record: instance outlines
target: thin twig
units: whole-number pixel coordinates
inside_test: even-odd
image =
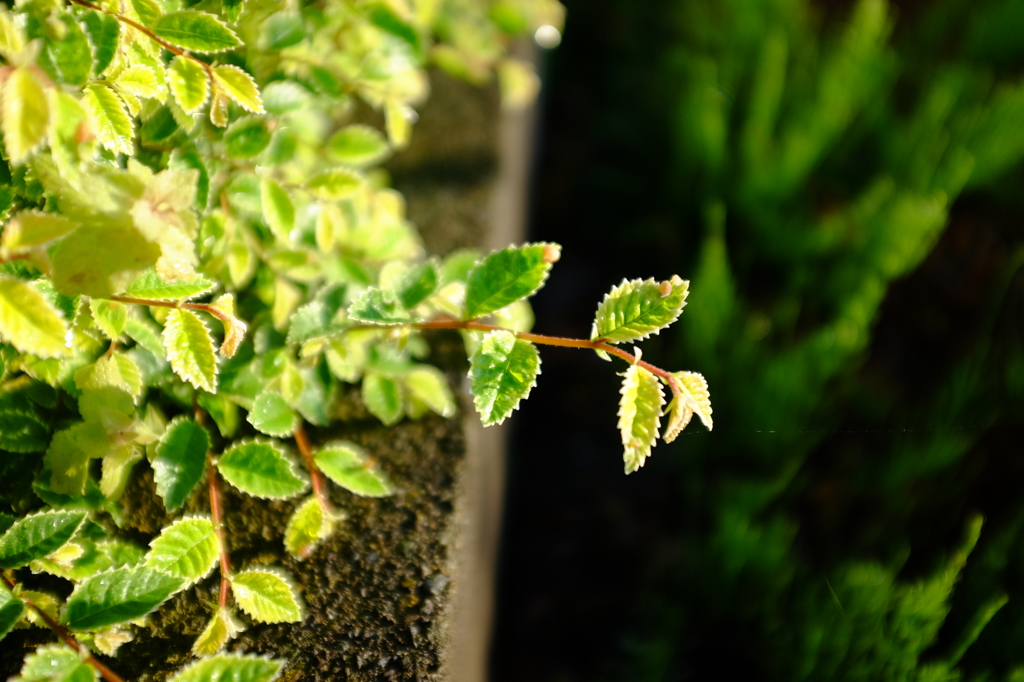
[[[304,460],[306,466],[310,474],[313,491],[319,503],[325,514],[329,514],[331,510],[326,488],[326,483],[323,474],[316,465],[313,459],[310,444],[301,421],[295,430],[294,437],[298,448]]]
[[[208,464],[209,474],[209,485],[210,507],[215,531],[219,540],[220,550],[220,560],[221,582],[219,605],[221,609],[226,608],[230,589],[230,563],[222,517],[218,480],[218,471],[216,465],[211,460]]]

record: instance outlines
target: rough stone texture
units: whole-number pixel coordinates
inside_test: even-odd
[[[284,552],[282,538],[286,520],[300,500],[270,502],[241,495],[225,482],[221,485],[233,569],[262,565],[280,565],[296,577],[307,604],[307,617],[300,625],[251,625],[227,649],[288,659],[282,680],[437,680],[449,676],[453,587],[458,548],[455,509],[462,496],[466,451],[462,421],[430,416],[386,429],[366,412],[354,388],[343,394],[335,407],[338,422],[328,430],[309,430],[312,443],[344,437],[362,445],[377,458],[400,490],[393,498],[358,498],[329,483],[332,503],[348,515],[337,533],[301,563]],[[440,254],[485,243],[492,180],[497,167],[498,98],[494,88],[481,90],[434,72],[433,92],[415,129],[412,144],[388,164],[395,186],[407,196],[409,218],[419,226],[428,252]],[[217,600],[219,573],[173,598],[150,617],[152,627],[139,629],[137,640],[123,646],[115,659],[102,659],[128,680],[160,682],[193,660],[188,650],[210,617]],[[128,522],[121,532],[145,546],[168,520],[153,488],[152,469],[141,463],[124,497]],[[49,632],[34,628],[10,634],[0,647],[0,679],[18,673],[25,651],[54,638]],[[432,335],[433,362],[447,369],[453,386],[459,385],[466,368],[458,336],[449,334]],[[209,513],[205,482],[189,503],[189,511]],[[470,414],[471,404],[463,399],[462,414]]]

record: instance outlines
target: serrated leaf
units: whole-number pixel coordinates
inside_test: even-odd
[[[625,450],[624,455],[625,473],[631,473],[642,467],[657,439],[664,397],[661,383],[654,374],[638,365],[632,365],[625,373],[621,389],[618,416],[618,425]]]
[[[236,654],[221,654],[198,661],[185,668],[170,679],[169,682],[272,682],[277,679],[283,666],[283,661]]]
[[[171,367],[178,376],[195,387],[212,393],[216,393],[216,380],[218,369],[212,337],[204,322],[192,311],[176,308],[169,312],[164,324],[163,342]]]
[[[222,65],[213,68],[214,77],[221,90],[231,99],[244,109],[255,114],[261,114],[265,113],[259,91],[252,77],[240,68],[232,65]]]
[[[286,526],[284,538],[284,544],[287,551],[301,560],[308,557],[314,548],[334,531],[334,519],[325,511],[317,498],[312,496],[298,506],[290,518]]]
[[[554,244],[538,243],[510,247],[490,254],[469,273],[466,292],[466,318],[472,319],[495,311],[536,292],[544,284],[553,262],[557,261],[560,247]]]
[[[77,227],[76,223],[63,216],[53,213],[45,213],[35,210],[25,210],[16,214],[4,228],[0,245],[0,254],[4,251],[10,254],[17,254],[34,247],[42,246],[67,234]]]
[[[225,51],[242,45],[237,35],[224,23],[214,15],[199,11],[186,10],[164,14],[150,28],[157,36],[178,47],[201,53],[211,53]]]
[[[250,569],[234,575],[230,581],[239,607],[254,620],[267,623],[298,622],[304,618],[304,608],[297,590],[292,582],[276,572],[265,569]]]
[[[408,309],[412,309],[432,294],[438,288],[438,275],[436,266],[434,262],[429,261],[413,267],[406,271],[400,278],[395,288],[403,305]]]
[[[244,117],[231,124],[224,133],[223,139],[228,156],[235,158],[251,158],[262,152],[270,143],[272,137],[269,128],[264,120],[254,117]]]
[[[122,334],[127,321],[128,311],[126,304],[104,299],[90,299],[90,306],[93,319],[105,336],[112,340],[118,340]]]
[[[350,196],[363,187],[365,180],[359,173],[341,168],[337,168],[314,176],[307,184],[307,188],[318,198],[328,200],[340,200]]]
[[[456,404],[444,374],[437,368],[425,365],[418,365],[403,376],[402,380],[411,395],[424,403],[434,412],[445,417],[452,417],[456,412]]]
[[[124,295],[129,297],[152,300],[174,300],[178,301],[192,299],[207,293],[213,289],[214,283],[198,275],[187,281],[183,280],[167,281],[161,278],[154,269],[150,269],[143,273],[125,290]]]
[[[141,98],[155,98],[162,101],[165,91],[165,87],[162,81],[151,68],[141,65],[135,65],[121,71],[113,81],[114,86],[119,92]]]
[[[0,568],[7,570],[21,567],[34,560],[43,558],[60,548],[76,533],[86,517],[85,512],[59,511],[49,511],[35,514],[19,519],[0,538]]]
[[[145,566],[137,566],[112,570],[92,576],[76,587],[68,600],[63,616],[63,623],[72,630],[92,630],[137,619],[151,612],[185,584],[184,580]]]
[[[44,48],[39,55],[38,63],[55,81],[76,85],[84,85],[88,79],[92,68],[92,52],[85,32],[72,15],[65,13],[57,13],[49,20],[53,22],[58,21],[63,24],[60,37],[44,39]]]
[[[134,444],[129,443],[115,447],[113,451],[104,456],[102,462],[102,470],[100,482],[100,491],[108,500],[117,501],[123,493],[134,463],[141,459],[141,454]]]
[[[45,92],[34,73],[28,67],[16,67],[11,72],[3,86],[2,107],[2,118],[4,143],[9,161],[14,165],[20,165],[45,140],[49,121],[49,107]]]
[[[146,565],[173,576],[186,580],[186,584],[194,583],[208,575],[218,561],[220,550],[220,544],[212,522],[208,519],[199,517],[180,519],[162,530],[159,536],[152,541],[145,560]]]
[[[532,343],[518,339],[511,332],[495,331],[486,334],[471,360],[470,376],[474,403],[485,426],[502,423],[517,407],[520,401],[528,396],[540,371],[540,358],[536,348]]]
[[[183,56],[178,56],[171,62],[167,72],[168,83],[174,99],[186,114],[191,114],[204,105],[210,93],[210,83],[206,70],[198,62]]]
[[[66,646],[58,645],[39,647],[35,652],[26,657],[19,677],[11,678],[11,682],[92,682],[99,679],[99,672],[83,660],[79,653]]]
[[[684,305],[688,290],[688,282],[674,275],[670,280],[659,283],[652,279],[625,281],[613,289],[599,305],[595,319],[593,339],[601,339],[614,344],[626,341],[641,340],[671,324],[678,318]]]
[[[4,588],[0,588],[0,641],[6,636],[20,619],[24,611],[24,606],[22,601],[14,597]]]
[[[224,337],[220,349],[222,355],[229,358],[234,356],[245,337],[247,325],[235,316],[234,294],[223,294],[209,304],[210,308],[219,312],[218,319],[222,324],[224,329]]]
[[[272,436],[279,437],[291,435],[294,431],[298,423],[297,415],[285,399],[279,394],[271,390],[267,390],[262,392],[257,396],[247,417],[247,421],[260,432]]]
[[[363,496],[376,497],[388,496],[394,493],[393,485],[384,474],[371,465],[372,460],[360,446],[345,440],[328,444],[314,455],[314,460],[318,468],[333,481],[350,492]]]
[[[122,353],[113,353],[100,358],[94,363],[81,368],[75,372],[74,377],[75,384],[84,394],[91,390],[100,391],[107,388],[115,388],[129,395],[133,401],[142,395],[142,383],[140,371],[131,358]],[[130,415],[132,407],[128,405],[120,411]],[[86,406],[80,404],[80,409],[84,414]]]
[[[165,353],[160,336],[160,330],[148,322],[144,322],[138,319],[129,318],[125,324],[125,333],[140,346],[159,358],[163,358]]]
[[[395,380],[378,373],[368,372],[364,377],[361,388],[362,398],[369,412],[388,426],[395,424],[402,418],[403,412],[401,389]]]
[[[228,122],[228,108],[231,100],[221,87],[214,87],[209,112],[210,121],[213,125],[219,127],[226,127]]]
[[[277,448],[270,443],[258,441],[234,444],[220,457],[218,465],[221,475],[230,483],[241,491],[254,496],[269,499],[285,499],[295,496],[306,489],[308,483],[296,475],[293,463]]]
[[[119,293],[141,272],[153,266],[161,254],[160,245],[146,240],[136,228],[102,224],[82,225],[59,242],[52,256],[53,282],[58,291],[69,296],[82,294],[97,298],[108,298]]]
[[[349,318],[354,321],[383,325],[404,324],[411,322],[411,318],[397,295],[392,291],[385,289],[369,288],[353,302],[349,309]]]
[[[93,73],[98,76],[104,72],[111,63],[117,51],[120,35],[120,22],[112,16],[97,11],[84,13],[82,20],[93,48]]]
[[[220,651],[229,640],[234,638],[238,633],[245,629],[243,624],[231,613],[226,609],[219,609],[215,614],[204,630],[195,641],[192,648],[192,653],[197,656],[210,656]]]
[[[142,24],[148,26],[156,22],[163,12],[159,4],[156,0],[131,0],[131,4]]]
[[[71,350],[65,342],[68,326],[58,309],[54,307],[32,283],[0,274],[0,339],[14,346],[18,351],[43,358],[53,358],[71,355]]]
[[[50,429],[47,423],[32,410],[0,406],[0,450],[17,453],[40,452],[45,451],[50,439]]]
[[[261,183],[261,202],[264,219],[279,240],[288,242],[295,225],[295,207],[287,192],[275,181],[265,178]]]
[[[336,132],[327,143],[326,150],[329,156],[337,162],[355,166],[364,166],[379,162],[391,152],[388,143],[383,134],[371,127],[364,125],[350,125]]]
[[[172,511],[182,506],[184,502],[202,477],[210,444],[208,433],[194,421],[179,417],[169,424],[155,450],[156,454],[152,461],[157,493],[163,500],[168,511]]]
[[[81,102],[86,112],[91,127],[97,138],[104,147],[112,152],[132,155],[134,151],[134,126],[124,103],[112,89],[102,84],[87,85]]]
[[[698,415],[705,426],[709,431],[713,429],[712,410],[707,382],[701,374],[690,372],[678,372],[671,375],[680,394],[674,396],[669,406],[669,420],[664,433],[663,438],[666,443],[672,442],[689,423],[694,413]]]

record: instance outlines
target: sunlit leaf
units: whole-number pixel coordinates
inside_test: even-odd
[[[146,565],[175,577],[182,578],[189,584],[196,582],[209,574],[218,560],[220,549],[220,544],[212,522],[208,519],[199,516],[181,519],[162,529],[160,535],[151,542],[145,561]]]
[[[220,654],[193,663],[170,678],[169,682],[272,682],[277,679],[283,666],[284,662],[260,657],[237,654]]]
[[[108,339],[115,340],[120,339],[127,321],[128,313],[127,305],[119,302],[102,299],[91,299],[90,304],[93,320]]]
[[[94,133],[102,145],[111,151],[132,155],[134,148],[134,126],[124,103],[113,90],[103,84],[93,84],[86,87],[82,102]]]
[[[229,640],[233,639],[240,632],[245,629],[243,624],[227,609],[219,609],[193,644],[192,653],[197,656],[209,656],[215,654],[221,650]],[[210,678],[201,678],[205,680]]]
[[[337,168],[317,175],[310,179],[306,186],[316,197],[327,200],[339,200],[350,196],[363,187],[365,181],[363,177],[356,172],[341,168]]]
[[[251,158],[259,154],[270,144],[271,134],[264,120],[254,117],[245,117],[234,122],[225,131],[223,139],[228,156],[235,158]]]
[[[214,283],[200,276],[195,276],[188,280],[165,281],[153,270],[148,270],[140,276],[124,291],[124,295],[128,297],[150,300],[173,300],[177,301],[193,299],[206,293],[213,289]]]
[[[147,615],[185,584],[184,580],[145,566],[138,566],[111,570],[93,576],[77,586],[69,598],[62,620],[71,630],[91,630],[129,621]]]
[[[368,372],[363,379],[361,390],[363,400],[369,412],[389,426],[395,424],[402,418],[403,412],[401,389],[397,382],[393,379],[378,373]]]
[[[256,114],[261,114],[265,112],[259,92],[255,82],[250,75],[238,67],[231,65],[222,65],[213,68],[215,79],[221,90],[232,100],[247,111]]]
[[[219,470],[224,479],[243,492],[258,497],[269,499],[287,499],[305,491],[308,483],[297,475],[294,464],[275,446],[269,443],[260,441],[233,444],[219,459],[218,464]]]
[[[361,447],[353,443],[345,441],[338,441],[326,445],[314,455],[314,460],[318,468],[333,481],[347,490],[361,496],[378,497],[388,496],[394,493],[394,486],[385,475],[374,466],[373,461]]]
[[[7,570],[24,566],[34,560],[44,558],[65,544],[76,533],[86,517],[85,512],[59,511],[48,511],[27,516],[16,521],[0,538],[0,568]]]
[[[269,390],[260,393],[256,398],[246,420],[259,431],[267,435],[278,437],[292,435],[298,423],[297,415],[285,399],[277,392]]]
[[[97,11],[85,13],[82,18],[87,34],[93,47],[93,74],[98,75],[102,74],[111,63],[117,51],[121,28],[120,22],[112,16]]]
[[[211,53],[225,51],[242,45],[237,35],[216,16],[201,11],[185,10],[166,14],[157,19],[150,28],[158,36],[178,47],[202,53]]]
[[[336,132],[327,143],[326,149],[328,154],[337,162],[355,166],[363,166],[378,162],[387,156],[390,151],[386,138],[378,131],[371,127],[363,125],[350,125]]]
[[[11,682],[92,682],[99,679],[99,672],[83,660],[79,653],[64,645],[51,645],[38,648],[26,657],[19,677],[11,678]]]
[[[14,215],[4,228],[0,244],[0,254],[4,251],[10,254],[22,253],[30,248],[44,245],[65,235],[77,227],[76,223],[63,216],[53,213],[46,213],[36,210],[23,210]]]
[[[404,324],[411,321],[409,314],[396,294],[389,290],[384,289],[370,288],[351,304],[349,311],[349,318],[354,321],[383,325],[398,324]]]
[[[674,396],[669,406],[669,420],[664,433],[663,438],[666,443],[672,442],[689,423],[695,412],[710,432],[713,427],[712,412],[707,382],[701,374],[690,372],[678,372],[671,375],[680,394]]]
[[[29,282],[0,274],[0,340],[10,344],[20,351],[44,358],[68,356],[72,353],[65,340],[69,326],[58,309],[51,305],[35,286]]]
[[[304,618],[304,606],[294,582],[275,571],[253,568],[234,575],[230,581],[239,608],[256,621],[265,623],[298,622]]]
[[[327,513],[316,496],[311,496],[296,508],[285,527],[284,544],[287,551],[301,560],[309,556],[313,549],[333,532],[334,524],[334,519],[331,514]]]
[[[597,311],[592,339],[599,339],[612,343],[644,339],[666,327],[678,318],[685,303],[688,290],[688,282],[674,276],[671,280],[658,283],[652,279],[624,281],[605,296]]]
[[[28,67],[17,67],[8,76],[3,86],[2,105],[0,109],[2,116],[4,145],[10,162],[15,165],[21,164],[45,139],[50,115],[47,97],[36,75]]]
[[[171,92],[177,103],[186,114],[192,113],[204,105],[210,95],[210,86],[209,77],[203,66],[196,61],[183,56],[176,56],[168,68],[167,77]]]
[[[466,294],[466,319],[472,319],[495,311],[536,292],[544,284],[553,263],[558,260],[560,248],[555,244],[539,243],[511,247],[492,253],[469,273]]]
[[[164,324],[163,343],[173,370],[180,377],[197,388],[216,393],[217,362],[212,337],[204,322],[192,311],[176,308],[169,312]]]
[[[631,473],[642,467],[657,438],[664,398],[662,386],[657,377],[649,371],[634,363],[625,373],[621,388],[618,415],[618,425],[625,450],[624,455],[625,473]]]
[[[287,192],[275,181],[265,178],[261,183],[261,197],[264,219],[279,240],[287,242],[295,225],[295,207]]]
[[[447,380],[442,372],[437,368],[426,365],[418,365],[403,376],[402,380],[411,395],[425,403],[434,412],[445,417],[452,417],[456,412],[456,404]]]
[[[540,371],[540,358],[535,346],[531,343],[516,338],[514,334],[504,331],[487,332],[471,360],[470,378],[475,407],[480,414],[484,425],[500,424],[517,408],[520,401],[528,396]]]

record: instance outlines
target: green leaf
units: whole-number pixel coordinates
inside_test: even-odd
[[[276,182],[270,179],[264,179],[261,183],[261,202],[264,219],[279,240],[289,242],[291,238],[291,233],[295,225],[295,209],[291,199],[286,191]]]
[[[485,426],[502,423],[517,407],[520,401],[528,396],[540,371],[540,356],[532,343],[518,339],[511,332],[495,331],[486,334],[471,360],[470,377],[474,403]]]
[[[209,436],[205,429],[193,421],[179,416],[169,424],[156,448],[156,455],[152,461],[157,492],[169,512],[182,506],[190,493],[202,478],[210,445]]]
[[[269,50],[280,50],[297,44],[303,40],[306,34],[301,15],[297,12],[279,11],[270,16],[265,22],[263,29],[263,42]]]
[[[73,630],[92,630],[137,619],[151,612],[186,583],[182,578],[174,577],[146,566],[138,566],[112,570],[94,575],[78,585],[69,598],[62,619],[65,625]]]
[[[689,372],[678,372],[672,374],[672,379],[679,393],[675,394],[669,406],[669,420],[662,438],[667,443],[671,443],[688,424],[695,412],[709,431],[713,429],[712,412],[707,382],[701,374]]]
[[[79,653],[66,646],[60,645],[51,645],[38,648],[35,652],[26,657],[19,677],[11,678],[11,682],[92,682],[99,679],[99,672],[83,660]]]
[[[659,283],[652,279],[625,281],[613,289],[599,305],[595,319],[592,340],[600,339],[614,344],[626,341],[641,340],[673,323],[679,316],[684,306],[689,283],[674,275],[670,280]]]
[[[163,358],[165,353],[160,336],[159,330],[149,322],[145,322],[138,319],[129,318],[125,324],[125,333],[140,346],[159,358]]]
[[[221,547],[213,525],[209,519],[200,517],[192,517],[178,520],[162,530],[159,536],[152,541],[145,560],[146,565],[175,577],[185,579],[187,584],[193,584],[209,574],[218,560]]]
[[[93,48],[93,74],[98,76],[104,72],[110,64],[116,54],[119,43],[120,33],[120,22],[112,16],[96,11],[84,13],[83,22]]]
[[[46,451],[50,438],[50,427],[41,415],[29,408],[0,405],[0,450],[18,453],[41,452]]]
[[[291,580],[272,570],[253,568],[234,575],[230,580],[236,601],[241,609],[254,620],[265,623],[298,622],[304,618],[304,607],[295,586]]]
[[[308,483],[296,474],[294,465],[280,450],[270,443],[261,441],[250,441],[233,445],[220,457],[218,465],[220,473],[227,481],[240,490],[250,495],[266,499],[285,499],[293,497],[306,489]]]
[[[558,260],[560,249],[559,245],[544,243],[510,247],[490,254],[469,273],[466,294],[466,318],[472,319],[495,311],[536,292],[544,284],[553,263]]]
[[[188,310],[177,308],[170,311],[165,321],[163,336],[163,342],[171,367],[178,376],[195,387],[212,393],[216,393],[216,380],[218,369],[212,337],[204,322],[194,313]]]
[[[337,162],[355,166],[364,166],[379,162],[389,154],[390,148],[384,135],[374,128],[364,125],[350,125],[336,132],[327,143],[326,150],[329,156]]]
[[[264,114],[265,112],[257,86],[251,76],[240,68],[232,65],[222,65],[213,68],[215,81],[221,90],[231,99],[244,109],[255,114]]]
[[[106,298],[119,293],[141,272],[153,266],[161,254],[160,246],[147,240],[133,227],[126,227],[101,224],[97,225],[83,225],[61,240],[52,256],[53,282],[58,291],[69,296],[82,294],[97,298]]]
[[[403,410],[401,391],[396,381],[381,374],[368,372],[363,379],[361,390],[363,400],[369,412],[379,419],[386,425],[390,426],[396,423],[402,418]]]
[[[618,425],[625,450],[624,455],[625,473],[631,473],[642,467],[657,439],[664,397],[661,383],[654,374],[638,365],[632,365],[624,374],[618,413]]]
[[[219,609],[203,631],[193,644],[192,653],[197,656],[210,656],[220,651],[229,640],[234,638],[240,632],[245,629],[243,624],[227,609]],[[216,678],[200,678],[204,680]]]
[[[203,66],[193,60],[183,56],[176,56],[170,65],[167,74],[169,86],[174,99],[186,114],[193,113],[205,104],[210,94],[210,82],[207,74]]]
[[[6,588],[0,588],[0,641],[10,632],[21,617],[24,611],[24,606],[22,600],[15,598]]]
[[[49,483],[53,491],[59,494],[77,496],[85,494],[89,480],[89,462],[91,458],[101,457],[109,451],[110,439],[102,424],[95,422],[82,422],[74,425],[55,434],[47,450],[44,461],[51,471]]]
[[[349,197],[364,186],[365,180],[361,175],[353,171],[341,168],[336,168],[313,177],[307,184],[307,188],[318,198],[328,200],[339,200]]]
[[[257,396],[247,417],[247,421],[260,432],[267,435],[279,437],[291,435],[294,431],[298,423],[297,416],[284,398],[276,392],[266,389]]]
[[[394,493],[394,486],[384,474],[371,465],[372,460],[360,446],[347,441],[339,441],[326,445],[314,455],[314,461],[319,469],[333,481],[350,492],[363,496],[376,497],[390,496]]]
[[[58,309],[52,305],[32,283],[0,274],[0,339],[14,346],[18,351],[43,358],[71,356],[71,350],[65,341],[69,326]]]
[[[80,400],[80,410],[85,418],[90,406],[81,404],[94,395],[85,395],[91,390],[101,391],[107,388],[115,388],[129,395],[132,402],[142,395],[142,381],[139,369],[129,357],[122,353],[113,353],[100,358],[94,363],[81,368],[74,375],[75,384],[83,393],[83,400]],[[119,410],[126,414],[130,414],[133,408],[130,404]]]
[[[413,267],[406,271],[400,278],[396,287],[402,304],[407,309],[411,309],[431,295],[438,287],[438,275],[436,266],[433,262],[429,261]]]
[[[169,682],[272,682],[278,678],[284,662],[259,657],[236,654],[222,654],[197,661],[170,678]]]
[[[86,112],[91,127],[97,138],[104,147],[112,152],[132,155],[134,151],[134,126],[124,103],[113,90],[102,84],[87,85],[81,102]]]
[[[445,417],[453,417],[456,412],[456,404],[444,374],[436,368],[428,365],[417,365],[401,378],[411,395],[424,403],[434,412]]]
[[[150,28],[157,36],[178,47],[201,53],[214,53],[232,49],[242,44],[237,35],[216,16],[204,12],[187,10],[168,13],[160,17]]]
[[[250,158],[256,156],[268,146],[271,140],[271,134],[264,120],[253,117],[246,117],[236,121],[226,129],[223,139],[228,156],[235,158]]]
[[[85,512],[59,511],[49,511],[35,514],[19,519],[0,538],[0,568],[7,570],[21,567],[34,560],[43,558],[60,548],[76,533],[86,517]]]
[[[39,56],[39,65],[56,81],[80,86],[86,83],[91,72],[93,58],[88,39],[85,32],[72,15],[65,13],[56,13],[50,20],[62,23],[61,37],[54,39],[47,38],[44,42],[44,47]]]
[[[369,288],[353,302],[349,309],[349,318],[354,321],[383,325],[404,324],[412,322],[408,312],[394,292],[385,289]]]
[[[159,4],[154,0],[131,0],[131,4],[143,25],[148,26],[153,25],[163,13]]]
[[[383,3],[372,6],[369,10],[368,17],[375,26],[407,42],[418,55],[421,49],[420,38],[415,28],[401,19],[388,7]]]
[[[286,526],[284,538],[284,544],[287,551],[300,560],[307,558],[316,546],[333,532],[334,520],[323,508],[316,496],[311,496],[295,509]]]
[[[28,67],[17,67],[12,70],[3,86],[3,95],[0,110],[2,117],[4,143],[10,164],[17,166],[24,162],[46,138],[49,120],[49,108],[46,94],[36,75]]]
[[[170,282],[163,279],[154,270],[150,269],[145,272],[139,277],[125,290],[124,295],[129,297],[153,300],[172,300],[179,301],[192,299],[207,293],[213,289],[214,283],[196,274],[190,281],[180,280]]]
[[[77,224],[61,215],[33,210],[24,210],[15,215],[5,227],[0,242],[0,253],[5,252],[12,254],[21,253],[31,248],[44,245],[65,235],[77,227]]]
[[[127,305],[119,302],[102,299],[90,299],[91,313],[96,324],[108,339],[115,340],[120,339],[127,321],[128,311]]]
[[[162,100],[166,90],[164,84],[153,69],[142,65],[134,65],[120,72],[113,81],[114,86],[119,92],[140,98],[154,98]]]

